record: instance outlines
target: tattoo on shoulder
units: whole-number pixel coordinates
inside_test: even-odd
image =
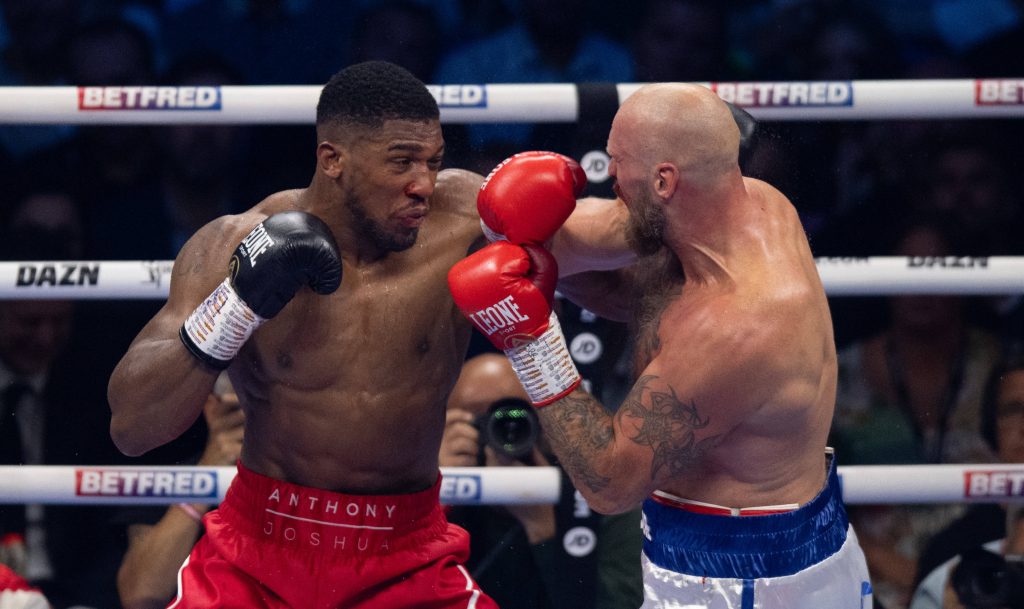
[[[667,476],[673,477],[685,471],[701,460],[706,453],[718,442],[719,435],[711,436],[698,441],[695,432],[708,426],[709,418],[700,416],[695,402],[686,403],[679,399],[671,385],[667,392],[651,390],[648,384],[659,377],[647,375],[640,378],[617,412],[622,430],[636,430],[630,439],[638,445],[650,447],[653,452],[651,479],[657,479],[663,468],[667,468]]]
[[[596,453],[608,447],[614,438],[614,433],[610,418],[599,403],[589,394],[581,395],[571,394],[562,401],[557,409],[540,409],[539,413],[542,418],[550,418],[553,424],[544,426],[550,441],[562,460],[562,464],[573,476],[574,482],[584,484],[593,491],[600,491],[608,485],[610,479],[598,474],[592,464]]]

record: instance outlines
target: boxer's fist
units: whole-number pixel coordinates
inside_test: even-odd
[[[259,316],[265,319],[273,318],[294,296],[301,287],[307,285],[319,294],[331,294],[340,284],[342,271],[340,257],[331,231],[322,220],[306,212],[293,211],[272,215],[253,229],[236,248],[230,264],[230,281],[239,297]]]
[[[554,288],[554,279],[551,275],[557,276],[557,269],[551,274],[551,267],[537,272],[526,249],[505,241],[498,241],[485,247],[453,266],[448,275],[449,286],[456,304],[460,310],[495,346],[503,351],[540,336],[548,327]],[[543,263],[554,265],[550,255],[537,247],[545,258]]]
[[[586,187],[586,176],[581,167],[571,158],[552,152],[532,151],[517,154],[501,162],[485,179],[478,194],[477,205],[484,233],[490,241],[507,240],[515,244],[530,243],[542,244],[549,240],[575,209],[576,201]]]
[[[254,228],[236,248],[230,262],[229,275],[208,298],[195,309],[180,328],[179,336],[190,352],[201,361],[217,370],[226,368],[253,331],[266,320],[276,315],[304,285],[321,294],[330,294],[340,286],[342,270],[340,255],[330,229],[318,218],[305,212],[293,211],[272,215]]]
[[[456,305],[481,333],[506,354],[532,402],[538,406],[550,403],[571,392],[580,382],[580,377],[570,356],[556,316],[552,311],[553,294],[557,277],[557,266],[551,254],[542,248],[532,244],[517,245],[504,241],[498,241],[487,246],[453,266],[448,275],[449,286]]]

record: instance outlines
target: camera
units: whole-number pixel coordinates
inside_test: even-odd
[[[540,434],[540,423],[532,405],[527,401],[517,398],[503,398],[492,403],[484,414],[478,416],[474,423],[480,434],[480,451],[478,462],[484,464],[483,448],[488,445],[499,454],[507,458],[532,464],[532,453]]]
[[[1008,559],[978,547],[963,553],[960,562],[953,571],[951,575],[953,587],[961,603],[968,609],[1024,609],[1024,559],[1017,557]]]

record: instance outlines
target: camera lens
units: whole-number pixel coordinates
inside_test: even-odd
[[[501,455],[517,460],[525,460],[531,455],[540,433],[540,425],[532,406],[524,400],[513,398],[506,398],[493,403],[483,421],[481,427],[483,442]]]

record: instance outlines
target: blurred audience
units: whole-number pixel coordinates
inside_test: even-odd
[[[5,464],[48,465],[75,464],[113,464],[124,461],[108,439],[109,414],[105,398],[104,378],[109,372],[95,367],[99,362],[78,339],[77,303],[66,300],[40,300],[0,299],[0,385],[3,403],[0,407],[0,455]],[[4,555],[18,559],[10,565],[46,594],[56,608],[74,605],[102,608],[116,604],[112,564],[123,550],[123,539],[108,526],[109,509],[101,506],[27,505],[4,506],[0,518]],[[62,191],[30,191],[13,205],[1,224],[0,247],[3,260],[26,261],[80,260],[82,256],[82,229],[76,201]],[[65,267],[45,262],[22,266],[22,280],[31,283],[53,282]]]
[[[967,300],[956,296],[907,295],[888,297],[888,324],[877,334],[851,344],[839,352],[839,374],[832,442],[844,464],[908,464],[990,462],[996,457],[983,438],[980,429],[982,396],[985,383],[1000,354],[999,339],[973,323],[966,310]],[[963,513],[964,505],[883,505],[850,507],[850,518],[854,522],[872,574],[875,595],[888,607],[905,607],[910,598],[918,555],[926,540]],[[956,250],[952,230],[938,218],[910,218],[896,233],[896,246],[890,253],[903,256],[942,257]]]
[[[163,45],[168,55],[174,57],[193,52],[210,52],[241,68],[246,82],[256,85],[313,84],[326,82],[339,66],[349,62],[346,46],[352,29],[350,3],[331,0],[196,0],[191,2],[166,3],[160,17]]]
[[[938,609],[942,607],[945,584],[955,557],[1005,537],[1007,533],[1007,511],[1004,505],[993,503],[972,504],[963,515],[929,540],[918,561],[916,589],[910,609]],[[1009,354],[994,370],[986,387],[982,418],[983,435],[997,453],[999,461],[1005,463],[1024,463],[1024,352],[1018,348]]]
[[[251,185],[243,193],[240,179],[247,152],[251,147],[250,130],[240,125],[215,125],[176,124],[155,129],[155,141],[159,153],[159,199],[153,202],[158,206],[145,220],[131,216],[123,220],[135,224],[136,231],[145,234],[139,236],[150,240],[163,241],[164,250],[156,259],[173,259],[187,238],[213,218],[245,209],[251,202],[265,196],[265,193],[254,192]],[[212,54],[189,55],[175,60],[163,79],[165,83],[180,86],[242,85],[240,73],[233,67]],[[145,221],[149,225],[145,231],[136,230]],[[249,183],[260,185],[266,183],[256,178]]]
[[[630,82],[634,76],[631,56],[625,47],[594,29],[588,21],[585,0],[565,0],[555,3],[542,0],[519,0],[515,19],[506,27],[491,35],[455,48],[443,57],[434,80],[441,84],[523,83],[551,83],[596,81]],[[541,133],[532,123],[508,123],[504,124],[476,124],[467,126],[468,142],[458,158],[459,165],[486,174],[499,162],[514,153],[526,149],[548,149],[558,151],[564,142]],[[446,129],[446,139],[456,131]]]
[[[0,33],[0,86],[52,86],[69,84],[67,44],[81,14],[80,2],[73,0],[6,0],[0,3],[0,22],[4,26]],[[73,125],[0,125],[0,170],[5,160],[20,160],[38,151],[67,141],[76,130]]]
[[[437,16],[433,7],[428,4],[411,0],[382,0],[370,4],[356,15],[351,45],[351,62],[355,63],[370,60],[383,60],[402,66],[426,83],[431,83],[442,49],[442,34]]]
[[[635,81],[640,82],[689,82],[737,80],[739,75],[730,53],[729,8],[727,4],[697,0],[650,0],[646,4],[638,24],[631,34],[631,51],[635,68]]]

